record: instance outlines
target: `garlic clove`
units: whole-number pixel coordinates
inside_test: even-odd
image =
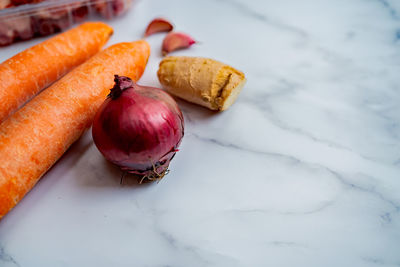
[[[146,29],[145,34],[144,36],[148,36],[159,32],[168,32],[172,30],[173,29],[173,25],[168,20],[161,18],[154,18],[149,24]]]
[[[194,39],[188,35],[184,33],[178,32],[171,32],[167,34],[167,35],[164,39],[162,45],[162,52],[164,56],[173,51],[180,49],[187,48],[197,42]]]

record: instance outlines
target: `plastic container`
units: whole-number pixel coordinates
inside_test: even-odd
[[[65,30],[75,23],[90,19],[102,17],[107,19],[111,19],[124,13],[132,4],[132,0],[0,0],[0,46],[5,46],[20,40],[27,40],[39,36],[44,36]]]

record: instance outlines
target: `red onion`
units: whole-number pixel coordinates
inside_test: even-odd
[[[175,100],[167,93],[160,89],[151,87],[137,85],[130,78],[121,76],[115,75],[115,84],[107,98],[98,111],[95,117],[92,130],[93,140],[99,150],[107,160],[117,165],[124,171],[142,176],[142,179],[153,180],[161,179],[166,174],[170,161],[174,156],[184,134],[184,122],[182,114]]]

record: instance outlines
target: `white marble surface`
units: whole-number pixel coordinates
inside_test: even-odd
[[[303,0],[265,1],[225,0],[185,1],[141,0],[128,15],[110,23],[116,30],[110,43],[140,38],[148,21],[161,14],[174,21],[178,29],[192,34],[201,44],[174,54],[212,57],[233,65],[246,73],[248,82],[237,102],[228,111],[218,114],[190,104],[179,102],[186,118],[186,133],[180,151],[172,162],[170,174],[158,184],[139,185],[128,179],[121,187],[118,169],[106,163],[93,145],[90,134],[86,134],[43,178],[21,203],[0,222],[0,266],[291,266],[400,266],[400,0]],[[149,37],[153,52],[141,84],[159,86],[155,73],[160,59],[160,47],[163,35]],[[0,49],[0,60],[4,59],[38,41],[30,42]]]

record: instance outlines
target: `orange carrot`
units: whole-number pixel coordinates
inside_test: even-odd
[[[77,27],[32,47],[16,55],[0,64],[0,123],[41,90],[55,81],[76,66],[82,63],[98,52],[107,41],[113,32],[112,27],[100,22],[94,22],[90,23],[85,23]]]
[[[147,42],[142,41],[127,43],[120,43],[112,46],[99,53],[67,74],[58,81],[34,98],[0,125],[0,219],[31,189],[45,172],[57,161],[73,142],[77,140],[81,135],[91,124],[97,110],[106,97],[114,82],[114,74],[131,77],[135,82],[140,78],[145,68],[150,52],[150,48]]]

